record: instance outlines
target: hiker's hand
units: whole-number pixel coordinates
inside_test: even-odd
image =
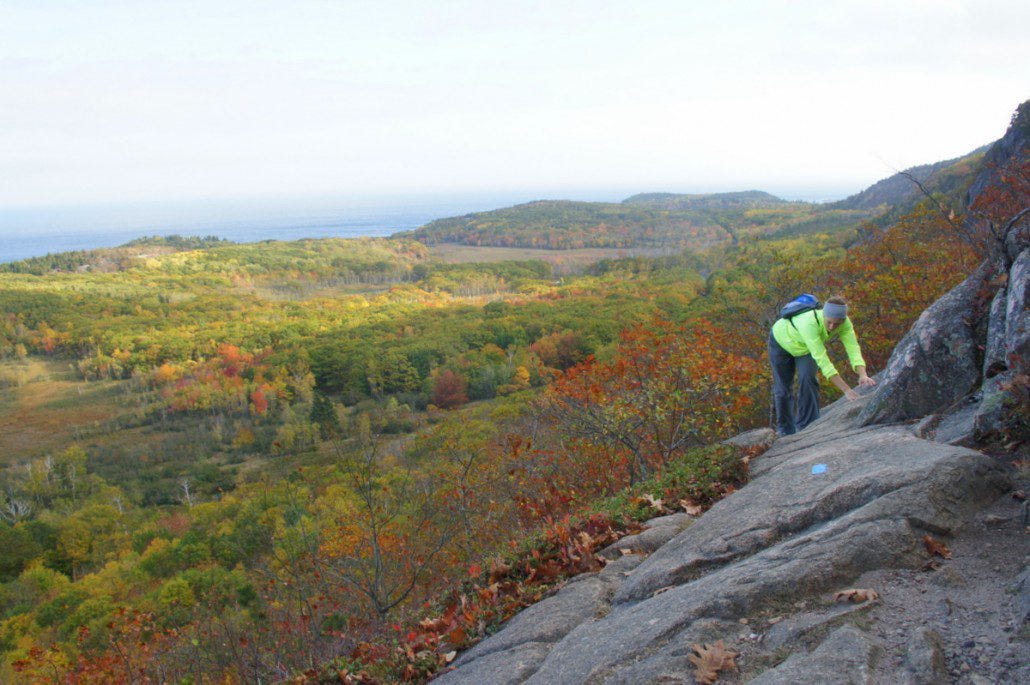
[[[868,376],[863,374],[858,379],[858,387],[870,387],[876,385],[876,381]]]
[[[853,389],[849,389],[844,392],[845,397],[850,401],[856,400],[860,398],[859,394]]]

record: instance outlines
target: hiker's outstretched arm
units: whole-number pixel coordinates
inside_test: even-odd
[[[829,379],[836,387],[842,391],[848,400],[854,400],[859,398],[859,396],[843,379],[839,373],[830,377]]]
[[[865,365],[859,365],[853,368],[858,376],[858,384],[860,387],[877,385],[875,381],[867,375]]]

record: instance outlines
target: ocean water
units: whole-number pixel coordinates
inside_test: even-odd
[[[361,199],[274,200],[115,204],[67,207],[0,208],[0,263],[60,252],[118,246],[137,238],[156,235],[215,236],[237,242],[337,237],[347,238],[388,236],[398,232],[415,229],[435,219],[498,208],[536,199],[563,197],[568,193],[527,192]],[[577,193],[575,198],[615,201],[624,195],[601,192]]]
[[[0,264],[46,254],[118,246],[140,237],[157,235],[216,236],[238,242],[254,242],[266,240],[295,240],[305,238],[388,236],[398,231],[416,228],[427,222],[426,217],[413,215],[399,218],[385,217],[379,220],[342,220],[324,225],[310,226],[288,222],[278,226],[193,226],[113,228],[98,230],[78,229],[54,230],[43,233],[16,231],[9,232],[0,230]]]

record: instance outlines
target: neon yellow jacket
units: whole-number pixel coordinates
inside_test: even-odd
[[[865,365],[850,317],[845,319],[831,334],[824,325],[822,310],[812,310],[796,316],[790,321],[786,319],[778,319],[772,328],[773,337],[780,346],[794,357],[800,357],[808,354],[812,355],[824,377],[829,378],[839,373],[828,357],[825,345],[827,341],[838,336],[843,344],[852,368]]]

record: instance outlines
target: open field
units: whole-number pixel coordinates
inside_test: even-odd
[[[678,253],[680,249],[672,248],[584,248],[561,250],[551,249],[481,246],[473,246],[449,243],[430,246],[430,252],[434,258],[446,263],[492,262],[514,260],[540,260],[553,264],[557,273],[572,273],[604,259],[614,259],[639,256],[653,257]]]
[[[103,423],[132,412],[132,408],[123,391],[126,381],[83,381],[77,372],[69,368],[69,360],[29,359],[0,362],[0,372],[8,383],[19,381],[20,385],[8,384],[0,393],[0,465],[21,458],[36,456],[64,448],[84,434],[93,432]]]

